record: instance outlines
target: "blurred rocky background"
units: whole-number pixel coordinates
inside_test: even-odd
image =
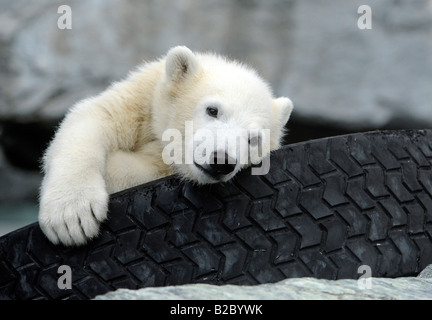
[[[269,81],[277,94],[290,96],[295,104],[295,111],[289,125],[290,133],[286,143],[313,138],[363,130],[395,128],[432,128],[432,0],[382,0],[378,1],[352,0],[303,1],[299,0],[103,0],[0,0],[0,235],[16,227],[14,223],[7,225],[19,215],[26,221],[36,219],[38,190],[40,183],[39,160],[57,125],[69,107],[79,100],[99,93],[113,81],[122,80],[135,65],[162,55],[172,46],[182,44],[199,51],[215,51],[243,61],[255,67],[263,77]],[[358,29],[358,7],[365,4],[372,8],[372,30]],[[64,12],[57,13],[60,5],[69,5],[72,12],[72,29],[59,30],[57,22]]]

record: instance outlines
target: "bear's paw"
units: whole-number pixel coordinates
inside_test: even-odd
[[[88,240],[97,236],[99,232],[100,223],[105,220],[107,216],[109,196],[105,189],[105,185],[103,179],[98,179],[92,183],[88,181],[78,189],[76,184],[72,187],[65,184],[61,187],[50,184],[43,186],[41,194],[39,217],[39,223],[42,230],[50,241],[56,244],[61,244],[69,246],[77,246],[86,244]]]

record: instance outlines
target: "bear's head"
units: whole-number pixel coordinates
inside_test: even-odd
[[[259,77],[255,71],[237,62],[216,55],[194,53],[186,47],[180,46],[171,49],[165,57],[164,74],[157,86],[153,101],[153,131],[163,142],[162,160],[173,167],[180,176],[201,184],[227,181],[243,168],[255,164],[256,174],[265,174],[268,170],[263,164],[271,151],[278,148],[284,133],[284,127],[290,116],[293,106],[291,100],[285,97],[274,98],[269,85]]]

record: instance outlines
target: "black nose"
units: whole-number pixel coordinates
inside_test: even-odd
[[[210,170],[211,174],[216,175],[226,175],[234,171],[236,165],[236,161],[225,153],[220,153],[214,152],[212,156],[213,158],[213,163],[210,164]]]

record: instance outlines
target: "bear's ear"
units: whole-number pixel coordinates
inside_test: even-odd
[[[184,46],[177,46],[170,49],[167,54],[166,59],[166,73],[167,77],[173,81],[176,81],[190,76],[194,74],[199,70],[199,66],[198,59],[190,49]]]
[[[282,128],[288,121],[290,116],[293,109],[293,104],[291,100],[289,98],[285,97],[281,97],[274,99],[274,104],[276,108],[276,117],[278,117],[278,121]]]
[[[271,150],[275,150],[279,148],[281,140],[285,132],[284,128],[286,123],[287,123],[293,109],[293,104],[291,100],[285,97],[281,97],[279,98],[273,99],[273,113],[274,129],[277,129],[271,131],[270,146]]]

